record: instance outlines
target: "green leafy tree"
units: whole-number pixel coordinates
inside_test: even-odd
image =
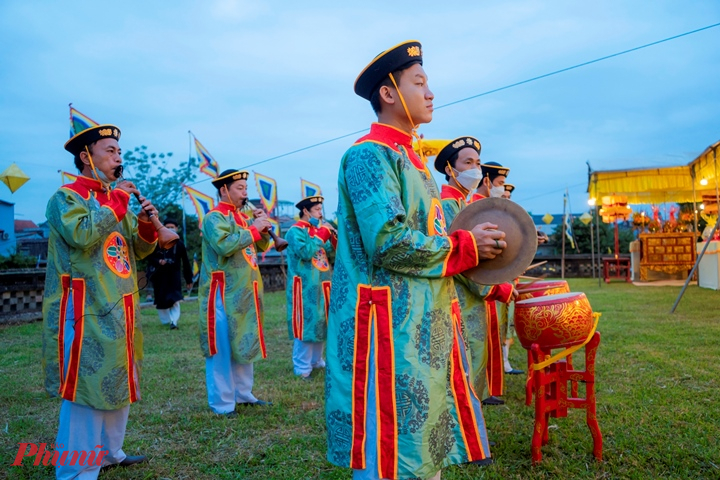
[[[179,167],[171,169],[168,165],[168,160],[173,156],[172,152],[164,153],[149,153],[145,145],[126,152],[123,156],[124,164],[126,169],[125,176],[134,183],[145,197],[151,200],[162,216],[166,214],[169,206],[179,203],[182,192],[182,185],[193,182],[197,175],[198,160],[192,157],[187,161],[180,162]]]
[[[590,254],[593,242],[597,242],[597,232],[595,232],[594,217],[593,215],[593,225],[592,230],[590,224],[586,225],[577,218],[573,218],[572,228],[578,249],[580,254]],[[614,224],[607,224],[600,222],[599,234],[600,238],[600,251],[602,255],[614,254]],[[635,235],[629,222],[623,222],[619,224],[619,239],[620,253],[629,253],[629,243],[635,239]],[[559,247],[562,241],[562,224],[556,226],[553,232],[550,236],[550,241]],[[566,236],[566,253],[570,254],[579,252],[576,250],[572,249]],[[595,237],[591,242],[591,230]],[[594,245],[596,251],[597,253],[597,245]]]

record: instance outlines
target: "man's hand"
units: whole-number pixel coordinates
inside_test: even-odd
[[[497,230],[498,226],[487,222],[476,226],[471,230],[478,249],[478,255],[480,260],[492,259],[502,253],[503,249],[507,247],[507,243],[503,240],[505,237],[505,233]]]
[[[549,239],[547,235],[545,233],[538,230],[537,233],[537,239],[538,245],[546,243]]]
[[[514,286],[513,289],[511,299],[513,301],[517,300],[519,293]]]
[[[115,187],[116,188],[124,191],[132,195],[135,194],[140,194],[136,186],[131,182],[127,180],[123,180],[123,181],[118,182]]]
[[[265,211],[261,209],[254,209],[252,213],[254,218],[256,219],[261,218],[267,218],[267,215]]]
[[[145,222],[150,222],[149,217],[148,213],[149,213],[156,217],[158,216],[158,212],[156,208],[152,204],[149,200],[142,196],[139,196],[138,200],[140,201],[141,205],[141,211],[138,215],[138,219]]]
[[[264,233],[270,229],[271,228],[271,224],[268,220],[266,216],[261,216],[257,218],[256,218],[253,223],[252,225],[258,230],[258,232]]]

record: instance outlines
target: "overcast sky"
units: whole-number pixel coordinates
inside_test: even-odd
[[[121,146],[125,151],[141,144],[156,152],[174,152],[176,161],[188,158],[188,130],[192,130],[224,169],[240,167],[365,128],[375,119],[369,104],[351,91],[356,76],[377,53],[408,38],[422,41],[425,67],[437,106],[539,75],[719,22],[720,1],[640,1],[386,2],[271,2],[227,0],[156,2],[36,1],[2,0],[0,8],[0,171],[15,161],[33,179],[13,195],[0,184],[0,199],[15,203],[16,218],[43,222],[47,200],[60,185],[59,168],[73,172],[72,157],[62,149],[69,131],[68,103],[100,123],[116,123],[123,131]],[[595,170],[685,164],[720,139],[720,28],[716,28],[435,111],[433,122],[419,128],[426,138],[452,138],[471,134],[482,141],[482,161],[496,161],[512,168],[508,181],[518,186],[513,198],[533,213],[562,212],[562,192],[568,187],[574,212],[586,208],[587,160]],[[350,137],[251,168],[278,180],[280,198],[296,202],[300,196],[300,176],[321,185],[331,213],[337,204],[337,171],[342,154],[356,138]],[[197,189],[213,193],[208,177],[199,173]]]

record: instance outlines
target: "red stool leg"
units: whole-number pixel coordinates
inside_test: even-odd
[[[573,380],[570,381],[571,385],[571,395],[574,399],[578,397],[578,382]],[[574,370],[573,364],[572,361],[572,355],[568,355],[566,358],[568,370]]]
[[[543,444],[543,439],[548,427],[547,418],[545,414],[545,389],[542,384],[544,377],[544,369],[533,371],[533,388],[535,395],[535,418],[534,429],[531,444],[531,448],[532,464],[538,464],[542,459],[542,453],[541,448]],[[543,357],[540,349],[537,344],[533,344],[530,350],[533,359],[535,363],[539,363]]]
[[[589,377],[586,386],[586,395],[587,399],[586,414],[586,422],[593,438],[593,454],[598,461],[602,461],[602,436],[597,419],[596,410],[595,383],[595,362],[596,354],[600,341],[600,333],[596,332],[591,340],[586,346],[586,371]]]

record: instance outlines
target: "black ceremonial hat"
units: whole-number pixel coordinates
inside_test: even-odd
[[[515,187],[514,185],[507,183],[504,184],[505,191],[512,193],[514,191]]]
[[[422,48],[420,42],[415,40],[409,40],[393,47],[381,53],[372,60],[363,70],[356,79],[354,86],[355,93],[365,99],[370,100],[372,94],[379,84],[391,73],[398,70],[403,70],[411,66],[416,63],[422,64]]]
[[[303,199],[296,204],[296,208],[302,211],[304,209],[309,209],[318,204],[323,203],[324,199],[323,197],[318,195],[313,195],[315,196],[310,196]]]
[[[451,141],[440,150],[435,159],[434,164],[436,170],[441,173],[445,173],[445,168],[448,164],[450,159],[461,150],[465,148],[473,148],[479,155],[481,150],[481,144],[476,138],[468,136],[464,136]]]
[[[503,176],[507,177],[509,173],[510,169],[501,165],[496,162],[481,163],[481,168],[483,177],[489,177],[491,182],[498,176]]]
[[[219,190],[224,185],[229,185],[238,180],[247,180],[249,176],[249,172],[245,171],[241,171],[236,169],[229,169],[224,171],[216,178],[210,182]]]
[[[120,129],[117,126],[108,124],[91,127],[76,134],[65,143],[64,148],[73,155],[77,155],[86,149],[84,148],[102,139],[108,138],[112,138],[119,141],[121,133]]]

